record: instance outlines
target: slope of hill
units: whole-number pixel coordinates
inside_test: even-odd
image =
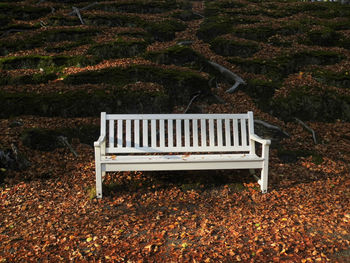
[[[41,260],[53,262],[73,260],[84,261],[171,262],[230,262],[234,261],[255,262],[306,262],[347,261],[349,257],[350,113],[350,6],[327,2],[307,2],[288,0],[223,0],[217,1],[155,0],[92,1],[82,0],[48,0],[8,1],[0,0],[0,195],[0,262]],[[259,193],[251,175],[245,171],[166,173],[119,173],[108,176],[105,186],[109,194],[101,201],[93,200],[94,170],[92,142],[99,136],[99,112],[120,113],[183,113],[188,108],[188,112],[209,113],[238,113],[252,110],[257,118],[256,129],[261,136],[272,139],[269,191],[265,196]],[[245,80],[233,93],[225,92],[236,83],[232,77],[222,74],[215,63]],[[61,136],[65,136],[77,155],[62,144]]]

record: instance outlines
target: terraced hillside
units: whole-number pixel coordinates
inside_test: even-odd
[[[350,5],[327,2],[309,2],[290,0],[229,0],[207,1],[169,0],[124,0],[118,1],[52,0],[0,1],[0,196],[4,201],[0,224],[0,241],[5,252],[0,252],[0,262],[41,257],[50,261],[103,259],[120,261],[148,259],[157,261],[166,259],[178,261],[250,261],[265,262],[270,259],[294,262],[341,260],[349,254],[349,219],[350,103]],[[147,173],[119,173],[107,178],[105,187],[111,192],[101,203],[92,198],[94,184],[93,141],[99,137],[99,112],[120,113],[239,113],[252,110],[257,118],[256,129],[259,135],[272,139],[269,188],[272,192],[264,196],[257,195],[251,174],[242,171],[215,173],[185,173],[155,175]],[[287,214],[289,208],[299,216],[297,222],[291,217],[280,222],[277,215],[265,219],[258,211],[269,209],[270,201]],[[236,82],[229,71],[245,80],[231,93],[227,92]],[[226,207],[229,203],[242,212],[240,217]],[[273,238],[266,234],[274,224],[278,231]],[[314,198],[320,195],[323,201],[319,211]],[[246,221],[252,222],[244,229],[235,227],[238,221],[244,226]],[[140,229],[154,229],[154,233],[146,235]],[[290,202],[286,208],[279,197],[287,198]],[[49,218],[56,218],[55,224],[45,225]],[[198,221],[199,203],[204,204],[201,208],[202,218]],[[88,226],[84,216],[95,217]],[[260,236],[252,233],[259,233],[262,224],[265,232]],[[282,224],[289,224],[291,230],[283,230]],[[73,227],[77,215],[81,224]],[[72,150],[61,141],[65,137]],[[97,220],[102,215],[107,219],[102,223]],[[64,209],[64,222],[58,219]],[[164,218],[161,225],[154,217]],[[183,218],[192,218],[187,223],[181,222]],[[177,209],[165,211],[171,205]],[[39,231],[43,238],[37,239]],[[110,231],[112,226],[119,231]],[[33,246],[42,247],[33,251]]]

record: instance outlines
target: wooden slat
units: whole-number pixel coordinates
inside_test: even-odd
[[[248,113],[248,123],[249,137],[248,135],[250,150],[250,154],[255,154],[255,143],[251,141],[250,140],[250,135],[254,134],[254,124],[253,113],[254,112],[250,111]]]
[[[217,119],[217,129],[216,127],[217,133],[217,146],[221,147],[223,146],[222,133],[223,135],[222,126],[222,121],[221,119]]]
[[[166,148],[167,151],[162,152],[167,153],[182,152],[186,153],[193,152],[193,153],[202,152],[208,153],[209,152],[224,152],[245,151],[249,152],[249,147],[243,148],[242,146],[234,147],[217,147],[219,146],[210,147],[210,146],[194,148],[190,147],[185,147],[181,146],[183,147],[176,147]],[[160,153],[159,148],[153,149],[155,148],[150,147],[142,148],[132,148],[134,147],[128,148],[124,147],[122,148],[118,148],[114,147],[116,148],[106,148],[106,152],[109,153],[141,153],[145,152],[152,153]]]
[[[242,117],[241,122],[241,136],[242,146],[247,146],[247,139],[246,135],[247,137],[246,128],[246,119],[243,119]]]
[[[164,120],[160,120],[159,128],[160,140],[160,147],[163,148],[165,147],[165,133]]]
[[[239,131],[238,128],[238,121],[235,117],[233,120],[233,129],[234,137],[233,146],[237,146],[235,147],[239,146],[238,131]]]
[[[176,147],[181,147],[182,143],[181,142],[181,135],[182,137],[181,130],[181,120],[176,120]]]
[[[201,147],[205,147],[206,145],[206,121],[205,119],[201,119]]]
[[[114,120],[109,120],[109,147],[114,147],[115,140],[114,127]],[[119,142],[118,143],[119,145]]]
[[[198,147],[198,121],[197,119],[194,119],[192,123],[193,133],[193,137],[192,135],[193,141],[193,147]]]
[[[117,145],[118,148],[122,148],[123,146],[123,120],[118,120],[117,123],[118,127],[117,128],[117,136],[118,140]]]
[[[168,147],[171,147],[169,148],[173,147],[174,143],[173,132],[173,121],[174,120],[170,119],[168,121]]]
[[[107,140],[109,147],[105,148],[107,153],[163,152],[208,152],[215,151],[219,152],[248,151],[252,152],[252,147],[250,141],[246,138],[251,129],[250,124],[246,122],[252,114],[225,114],[221,115],[217,114],[221,118],[214,119],[212,115],[200,114],[195,114],[191,116],[202,116],[198,118],[189,119],[187,114],[182,116],[183,118],[174,119],[174,115],[162,115],[172,117],[169,119],[158,118],[158,114],[152,116],[151,120],[144,117],[149,115],[133,115],[140,117],[133,120],[130,118],[113,120],[110,115],[106,115],[105,125],[109,136]],[[117,117],[123,115],[113,115]],[[142,125],[139,121],[142,120]],[[144,145],[141,148],[140,144]],[[101,126],[101,133],[103,128]]]
[[[156,119],[160,120],[161,119],[179,119],[183,120],[188,119],[217,119],[222,118],[220,119],[231,118],[247,118],[248,114],[157,114]],[[125,120],[128,119],[133,120],[154,119],[156,115],[152,114],[107,114],[106,117],[107,120],[113,119],[116,120],[121,119]]]
[[[157,148],[157,142],[156,137],[157,133],[156,126],[156,120],[152,119],[154,120],[151,120],[151,147],[155,148],[156,146]]]
[[[143,123],[143,129],[142,133],[143,141],[143,148],[148,147],[148,120],[145,120],[144,118]]]
[[[126,147],[131,147],[131,120],[126,120]]]
[[[185,138],[185,147],[189,147],[190,145],[190,133],[189,120],[185,120],[184,122],[185,128],[184,126]]]
[[[140,137],[139,122],[140,122],[139,120],[135,120],[134,123],[134,143],[136,148],[139,148],[140,147],[139,143],[140,145]]]
[[[106,112],[101,112],[101,119],[100,123],[101,127],[101,135],[106,135],[106,126],[107,122],[106,119],[107,121],[106,116]]]
[[[215,134],[214,125],[214,121],[215,120],[211,119],[209,121],[209,144],[210,146],[214,146],[215,144]]]
[[[225,146],[231,146],[231,132],[232,134],[230,127],[230,119],[225,119]]]

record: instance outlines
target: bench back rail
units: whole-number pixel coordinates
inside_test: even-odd
[[[144,153],[195,152],[251,152],[252,148],[249,134],[254,134],[253,115],[251,111],[246,114],[159,114],[126,115],[102,113],[101,120],[101,135],[106,137],[106,143],[105,150],[106,154],[125,153]]]

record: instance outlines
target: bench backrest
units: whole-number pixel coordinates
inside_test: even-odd
[[[247,152],[251,150],[249,135],[254,133],[253,113],[249,112],[245,114],[122,114],[107,114],[103,112],[101,115],[101,135],[106,135],[107,139],[106,144],[106,153],[136,153],[147,152],[151,153],[190,152]]]

